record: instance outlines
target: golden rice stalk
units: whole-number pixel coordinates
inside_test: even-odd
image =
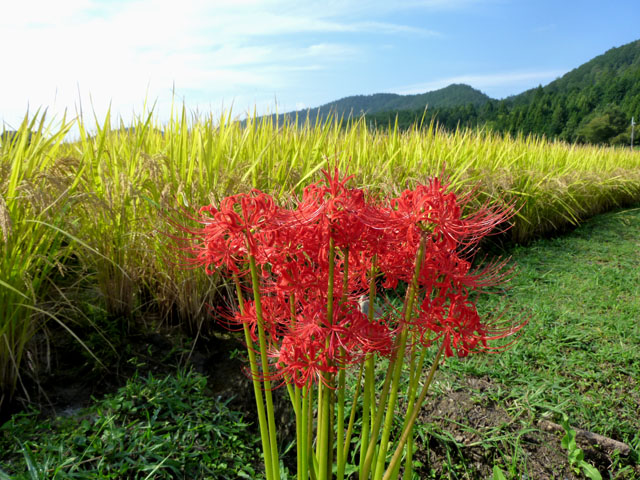
[[[0,193],[0,228],[2,231],[2,237],[4,242],[7,243],[12,231],[12,224],[11,219],[8,208],[4,199]]]

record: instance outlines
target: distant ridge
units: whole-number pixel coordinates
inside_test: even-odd
[[[330,116],[341,118],[358,118],[365,114],[369,125],[385,126],[396,124],[402,130],[417,124],[430,125],[434,120],[440,127],[451,130],[460,127],[480,127],[512,135],[527,134],[541,135],[565,141],[620,145],[630,144],[632,116],[640,124],[640,39],[618,47],[612,48],[546,85],[537,87],[501,100],[493,99],[469,85],[453,84],[441,89],[420,94],[404,95],[389,93],[349,96],[314,108],[277,115],[279,122],[286,118],[302,123],[308,119],[313,123],[318,119],[323,122]],[[640,140],[640,131],[633,137],[636,145]]]
[[[434,119],[440,127],[451,130],[460,127],[481,127],[511,135],[528,134],[540,135],[565,141],[615,145],[629,145],[631,141],[631,119],[640,124],[640,39],[618,47],[612,48],[546,85],[537,87],[502,100],[490,100],[479,106],[472,103],[463,105],[429,108],[425,117],[423,109],[391,109],[367,114],[367,121],[371,124],[384,126],[397,123],[399,128],[404,129],[420,123],[428,125]],[[639,144],[640,127],[635,129],[634,144]]]
[[[466,84],[453,84],[443,88],[420,94],[412,94],[404,95],[389,93],[380,93],[369,95],[359,95],[349,96],[314,108],[285,113],[279,115],[280,120],[285,116],[292,118],[297,115],[300,121],[308,117],[313,121],[319,116],[322,120],[331,115],[339,117],[360,116],[364,114],[370,114],[398,110],[423,110],[427,108],[446,108],[470,104],[479,107],[490,101],[490,97]]]

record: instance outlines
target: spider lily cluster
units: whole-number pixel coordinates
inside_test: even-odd
[[[323,172],[324,179],[305,188],[301,199],[289,208],[278,205],[271,196],[257,190],[228,197],[218,204],[201,208],[197,217],[200,227],[189,231],[193,240],[189,247],[191,264],[228,275],[235,282],[238,306],[228,320],[244,330],[258,414],[267,480],[281,477],[271,390],[285,384],[295,411],[298,479],[344,479],[348,463],[361,479],[397,479],[402,463],[410,479],[413,448],[412,428],[441,357],[464,356],[476,351],[498,351],[512,344],[513,339],[491,346],[490,341],[511,337],[523,326],[500,318],[487,322],[480,318],[470,295],[503,282],[510,272],[504,261],[490,263],[479,269],[471,268],[471,255],[480,240],[510,219],[511,209],[484,206],[473,214],[462,215],[472,196],[459,197],[437,178],[391,199],[377,200],[365,190],[348,186],[349,180],[336,170]],[[394,290],[401,284],[407,287],[402,309],[382,308],[382,315],[374,315],[376,299],[381,297],[379,289]],[[407,362],[411,373],[402,429],[393,426],[402,369]],[[385,357],[390,360],[383,385],[374,385],[375,360]],[[426,353],[432,345],[437,352],[424,379]],[[355,386],[347,391],[346,374],[356,375]],[[364,294],[368,299],[367,315],[359,305]],[[355,418],[362,427],[355,433]]]

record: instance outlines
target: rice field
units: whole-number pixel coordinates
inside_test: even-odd
[[[224,284],[200,271],[185,271],[171,235],[176,232],[172,222],[184,222],[188,213],[227,195],[256,188],[273,194],[285,203],[309,183],[318,179],[320,169],[332,164],[355,175],[355,184],[383,194],[395,194],[434,175],[446,175],[456,192],[477,191],[479,201],[514,203],[518,209],[508,236],[517,244],[579,224],[582,220],[611,208],[640,202],[640,155],[627,149],[572,145],[534,137],[505,138],[484,130],[443,131],[434,126],[402,132],[396,127],[370,129],[364,119],[350,122],[335,120],[321,124],[275,123],[272,118],[235,121],[229,113],[218,118],[193,116],[184,109],[175,111],[169,121],[162,125],[151,111],[139,117],[131,127],[112,128],[109,114],[94,132],[81,120],[50,122],[42,115],[25,119],[17,136],[3,138],[0,148],[0,407],[22,386],[25,370],[47,359],[47,353],[30,349],[32,338],[46,335],[48,325],[59,325],[94,354],[78,331],[90,326],[109,342],[110,334],[126,332],[128,322],[154,318],[161,323],[176,324],[195,335],[211,321],[209,309],[224,293]],[[72,127],[80,131],[77,141],[64,141]]]

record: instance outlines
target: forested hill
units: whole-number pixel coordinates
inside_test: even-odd
[[[622,102],[631,105],[634,87],[637,96],[640,79],[638,75],[640,71],[640,39],[623,46],[611,49],[555,80],[543,88],[544,93],[565,95],[569,94],[602,95],[602,100],[606,102]],[[523,104],[531,102],[535,97],[537,89],[531,89],[508,99],[515,104]],[[640,106],[639,99],[635,98],[635,107]],[[589,92],[590,87],[594,90]]]
[[[330,114],[339,117],[358,116],[365,114],[403,110],[418,110],[422,111],[426,108],[449,108],[468,104],[479,107],[492,100],[487,95],[467,85],[461,84],[453,84],[444,88],[426,93],[410,95],[404,95],[384,93],[350,96],[307,110],[303,110],[280,115],[281,119],[285,115],[291,117],[298,115],[298,119],[309,117],[314,120],[319,114],[321,118],[325,118]]]
[[[513,134],[521,132],[525,134],[533,133],[570,141],[580,141],[596,143],[624,144],[629,142],[631,117],[638,121],[640,114],[640,40],[610,50],[573,70],[551,83],[502,100],[490,100],[480,106],[470,102],[459,106],[429,108],[426,119],[427,123],[433,118],[445,128],[453,129],[459,124],[465,126],[485,125],[492,129]],[[422,108],[411,111],[399,109],[367,115],[368,121],[383,125],[393,122],[397,116],[400,128],[408,128],[412,123],[421,121],[424,112]],[[636,132],[636,141],[640,135]]]

